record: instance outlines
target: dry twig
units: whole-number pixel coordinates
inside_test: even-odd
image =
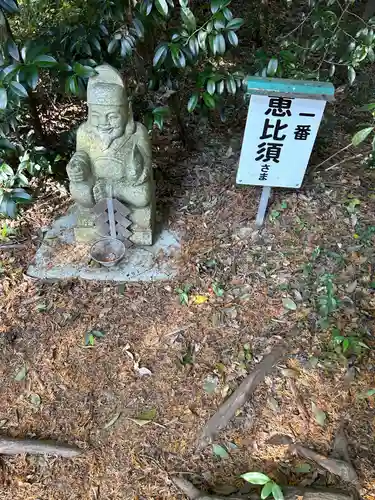
[[[69,458],[75,457],[83,453],[80,449],[72,445],[62,444],[52,441],[38,440],[22,439],[10,438],[2,436],[0,439],[0,454],[9,455],[25,454],[38,455],[54,455]]]

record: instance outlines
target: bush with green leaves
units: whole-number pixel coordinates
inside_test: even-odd
[[[272,54],[272,58],[263,50],[258,51],[258,72],[263,75],[301,79],[308,79],[329,80],[335,76],[352,84],[356,80],[357,70],[366,64],[375,62],[375,17],[366,19],[367,15],[360,4],[354,0],[311,0],[304,2],[301,9],[301,3],[295,0],[289,0],[286,5],[289,11],[290,31],[279,36],[276,40],[280,46],[278,53]]]
[[[52,158],[48,158],[48,154],[45,148],[34,144],[32,131],[25,136],[25,145],[13,143],[4,138],[0,139],[0,213],[8,217],[13,218],[17,215],[17,210],[19,205],[30,203],[32,199],[30,192],[30,182],[32,178],[45,176],[52,173],[53,162]],[[58,161],[59,157],[55,156],[54,161]]]
[[[277,35],[272,41],[265,34],[258,51],[250,50],[245,62],[238,62],[235,52],[241,44],[241,29],[246,21],[234,14],[230,0],[210,0],[204,4],[190,0],[89,0],[24,0],[18,5],[17,0],[0,0],[0,137],[24,134],[24,127],[34,130],[38,145],[49,148],[54,147],[40,117],[46,102],[50,102],[51,92],[57,97],[68,94],[84,98],[88,78],[95,74],[95,66],[107,61],[126,75],[134,110],[141,101],[145,107],[137,113],[150,129],[154,126],[162,129],[167,118],[174,115],[182,133],[186,117],[184,113],[198,112],[208,115],[217,109],[224,120],[224,107],[232,102],[238,107],[237,96],[243,98],[246,73],[280,77],[345,80],[353,84],[358,69],[375,60],[374,52],[375,38],[374,34],[375,18],[365,19],[353,0],[311,0],[304,2],[289,0],[280,8],[287,22],[272,14],[267,17]],[[260,16],[254,0],[245,14],[247,25],[260,32],[265,16]],[[279,34],[281,21],[285,34]]]

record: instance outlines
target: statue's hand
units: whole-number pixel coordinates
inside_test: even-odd
[[[97,203],[107,198],[106,188],[106,184],[104,180],[100,179],[96,182],[96,183],[93,188],[93,193],[95,202]]]
[[[84,182],[86,179],[86,174],[89,163],[89,158],[86,153],[76,152],[72,158],[67,166],[67,173],[69,178],[71,182],[75,183]]]

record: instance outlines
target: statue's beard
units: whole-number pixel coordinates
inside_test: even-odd
[[[97,126],[96,131],[96,132],[100,139],[104,150],[108,149],[111,145],[114,140],[119,137],[123,135],[124,131],[124,127],[109,128],[105,129],[101,129]]]

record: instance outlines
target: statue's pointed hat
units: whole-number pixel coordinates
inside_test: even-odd
[[[106,64],[95,67],[97,74],[89,78],[87,90],[87,100],[88,104],[104,105],[127,106],[128,103],[125,84],[119,72],[116,69]]]

